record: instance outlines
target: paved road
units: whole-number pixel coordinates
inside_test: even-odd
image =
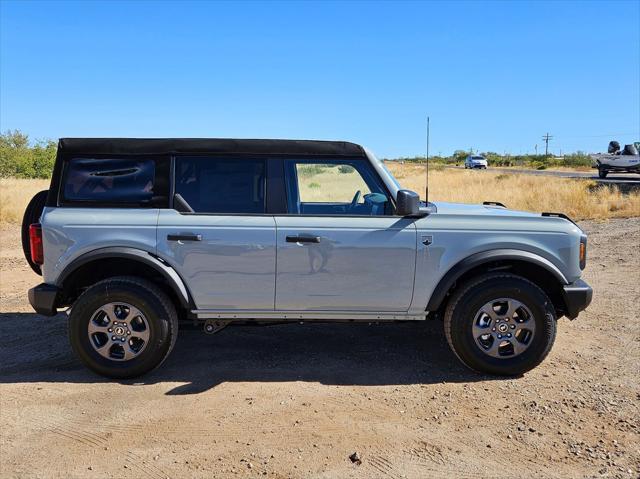
[[[479,172],[490,171],[497,171],[515,174],[525,174],[543,176],[548,176],[583,179],[590,179],[602,184],[615,184],[620,186],[624,189],[631,189],[640,188],[640,174],[611,174],[605,179],[600,179],[595,171],[591,172],[565,171],[543,170],[524,169],[501,167],[491,167],[487,170],[478,170]],[[459,166],[447,166],[447,168],[463,169],[465,167]]]

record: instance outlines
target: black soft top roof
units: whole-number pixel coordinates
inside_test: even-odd
[[[324,156],[365,156],[364,149],[355,143],[336,141],[296,140],[266,139],[211,139],[199,138],[147,139],[125,138],[60,138],[58,150],[66,154],[135,155],[143,155],[150,154],[157,155],[177,153],[205,153],[267,155]]]

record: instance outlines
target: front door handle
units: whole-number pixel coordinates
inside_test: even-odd
[[[297,236],[293,235],[291,236],[286,236],[286,242],[297,243],[320,243],[320,237],[316,236],[299,235]]]
[[[170,241],[202,241],[202,235],[200,234],[196,234],[186,233],[184,234],[168,234],[167,236],[167,240]]]

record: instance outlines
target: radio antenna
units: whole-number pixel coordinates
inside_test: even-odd
[[[430,118],[428,115],[427,119],[426,140],[426,175],[425,198],[425,202],[428,206],[429,199],[428,201],[429,191],[428,183],[429,177],[429,153],[430,131]]]

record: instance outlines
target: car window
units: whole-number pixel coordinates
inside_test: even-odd
[[[143,204],[158,195],[158,188],[156,184],[156,161],[149,159],[112,159],[72,158],[66,167],[63,196],[65,202],[93,202],[109,204],[114,203],[130,203]]]
[[[296,214],[312,214],[379,215],[390,214],[391,206],[387,193],[376,174],[367,162],[355,160],[333,160],[329,161],[301,160],[285,160],[285,169],[289,212]]]
[[[259,214],[265,213],[265,161],[239,158],[195,157],[177,157],[175,165],[175,192],[180,194],[196,213],[248,214],[252,213]]]

